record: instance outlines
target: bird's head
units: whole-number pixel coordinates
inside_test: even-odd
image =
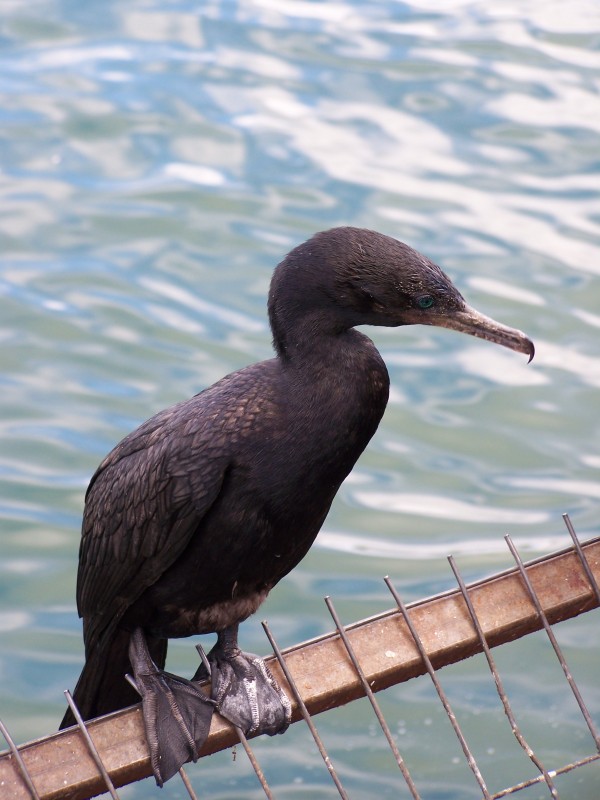
[[[374,231],[349,227],[341,227],[318,233],[306,242],[292,250],[275,271],[269,296],[269,311],[276,344],[285,343],[290,326],[303,319],[305,332],[321,330],[334,334],[358,325],[395,326],[421,324],[443,327],[476,336],[528,355],[530,361],[534,354],[534,345],[524,333],[499,323],[470,307],[445,273],[432,261],[404,243]]]

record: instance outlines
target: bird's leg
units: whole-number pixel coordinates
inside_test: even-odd
[[[151,763],[156,782],[160,786],[177,772],[182,765],[191,759],[196,762],[199,749],[207,737],[215,704],[192,682],[158,668],[151,658],[142,629],[138,627],[133,632],[130,639],[129,656],[137,690],[141,696],[144,725],[151,758]]]
[[[211,696],[215,703],[218,711],[246,734],[266,733],[271,735],[284,732],[291,722],[291,703],[274,678],[262,659],[256,655],[242,652],[238,646],[238,624],[219,632],[217,643],[207,656],[211,667]],[[193,679],[199,679],[205,672],[201,666]]]

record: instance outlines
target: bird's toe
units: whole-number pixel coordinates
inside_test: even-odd
[[[211,697],[215,702],[217,710],[227,719],[250,735],[265,733],[272,735],[285,732],[291,720],[291,703],[261,658],[252,654],[239,652],[234,657],[220,658],[211,664],[212,670],[212,686]]]
[[[130,647],[130,658],[134,672],[134,682],[142,701],[142,713],[152,768],[156,782],[160,786],[177,772],[184,763],[197,760],[199,749],[207,738],[215,705],[198,687],[190,681],[157,668],[149,655],[142,632],[138,628],[132,636]]]
[[[197,760],[199,749],[207,738],[214,709],[214,703],[188,681],[168,673],[160,672],[147,691],[143,691],[142,696],[144,725],[150,752],[152,768],[157,784],[160,786],[177,772],[184,763]]]

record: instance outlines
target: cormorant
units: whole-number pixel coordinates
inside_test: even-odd
[[[238,370],[188,400],[161,411],[123,439],[101,463],[88,486],[83,522],[77,589],[78,612],[83,619],[86,662],[73,695],[85,720],[127,706],[139,699],[124,677],[131,669],[143,700],[143,714],[156,782],[160,784],[192,757],[206,736],[214,707],[248,732],[280,732],[289,724],[290,704],[257,657],[240,652],[237,642],[238,624],[254,613],[274,586],[304,557],[324,522],[337,491],[377,429],[388,401],[389,379],[385,363],[372,341],[354,326],[435,325],[474,335],[534,357],[534,345],[522,332],[503,326],[471,309],[439,266],[407,245],[376,232],[347,226],[321,232],[291,251],[274,271],[267,304],[276,357]],[[216,632],[219,640],[211,652],[212,700],[192,682],[164,672],[168,638]],[[69,711],[60,727],[74,723]]]

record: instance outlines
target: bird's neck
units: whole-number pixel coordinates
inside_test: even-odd
[[[340,332],[311,336],[309,331],[304,339],[294,341],[294,345],[288,347],[285,358],[280,356],[282,367],[303,401],[311,397],[314,408],[327,417],[327,411],[358,423],[358,418],[363,415],[378,423],[386,407],[389,393],[389,375],[383,359],[371,339],[355,329],[347,329]]]
[[[314,308],[308,311],[298,306],[290,306],[285,307],[285,325],[279,325],[278,315],[272,315],[271,320],[274,347],[282,361],[287,362],[309,360],[317,353],[324,355],[331,350],[337,349],[345,342],[345,334],[349,334],[348,325],[343,323],[327,309]]]

